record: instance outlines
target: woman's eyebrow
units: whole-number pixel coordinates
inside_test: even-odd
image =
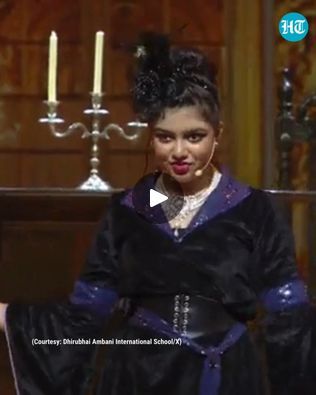
[[[184,130],[180,133],[186,134],[184,135],[197,132],[207,132],[207,130],[201,127],[196,127],[198,128],[193,128],[185,130]],[[157,132],[161,132],[172,135],[176,134],[176,132],[173,132],[169,130],[162,128],[155,128],[154,131]]]
[[[162,132],[166,134],[174,135],[176,133],[163,128],[154,128],[154,132]]]
[[[197,127],[199,128],[194,128],[183,131],[184,134],[189,134],[199,132],[203,132],[207,133],[207,130],[202,127]]]

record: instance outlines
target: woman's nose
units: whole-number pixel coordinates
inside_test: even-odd
[[[172,155],[173,153],[173,155],[176,159],[186,157],[187,155],[187,154],[185,146],[182,141],[176,141],[174,147]]]

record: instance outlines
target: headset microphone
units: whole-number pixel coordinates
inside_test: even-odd
[[[202,175],[204,171],[209,165],[210,162],[213,157],[215,149],[215,148],[218,144],[218,142],[215,142],[213,145],[211,154],[207,162],[201,169],[197,169],[194,173],[194,175],[198,177],[202,176]]]

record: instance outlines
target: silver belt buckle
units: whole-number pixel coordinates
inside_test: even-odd
[[[173,320],[173,330],[179,332],[186,337],[187,333],[187,329],[189,321],[190,300],[190,296],[185,294],[178,294],[174,296]]]

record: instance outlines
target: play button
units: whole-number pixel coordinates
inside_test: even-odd
[[[153,173],[143,176],[132,189],[132,197],[133,205],[137,213],[151,222],[158,224],[160,224],[168,222],[177,216],[183,207],[184,199],[182,189],[179,183],[166,173]]]
[[[160,204],[168,199],[168,196],[165,195],[153,189],[150,189],[150,207],[153,207],[159,204]]]

